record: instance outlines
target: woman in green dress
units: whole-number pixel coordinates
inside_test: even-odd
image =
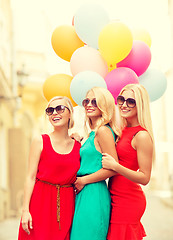
[[[115,147],[115,143],[116,139],[120,133],[119,129],[115,125],[115,104],[114,99],[110,92],[106,88],[94,87],[87,94],[86,99],[83,100],[83,104],[86,114],[86,120],[89,124],[91,131],[87,139],[82,146],[80,150],[81,161],[81,165],[77,175],[78,176],[75,185],[76,192],[75,211],[71,233],[71,240],[106,240],[107,233],[109,224],[111,200],[110,199],[110,195],[105,180],[116,173],[102,168],[102,152],[108,153],[116,159],[118,160]]]

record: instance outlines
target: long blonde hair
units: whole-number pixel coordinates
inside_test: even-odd
[[[74,125],[74,120],[73,115],[74,109],[73,111],[73,106],[70,99],[68,97],[64,96],[56,96],[51,99],[50,100],[48,103],[47,107],[49,107],[50,103],[51,103],[56,100],[62,99],[66,101],[65,102],[68,108],[69,108],[70,114],[70,119],[68,125],[68,127],[69,129],[73,127]]]
[[[109,124],[109,125],[117,136],[120,136],[120,130],[116,125],[116,114],[115,110],[116,106],[115,105],[115,101],[112,95],[106,88],[98,87],[94,87],[87,92],[87,94],[92,91],[94,93],[96,100],[98,109],[100,109],[102,116],[98,119],[96,128],[94,130],[96,131],[102,126]],[[86,115],[86,121],[89,125],[91,128],[91,120]]]
[[[155,156],[154,142],[154,138],[153,133],[151,116],[150,109],[150,101],[148,93],[144,86],[139,84],[128,84],[121,90],[119,95],[121,95],[124,91],[129,90],[133,91],[135,97],[137,110],[137,115],[138,121],[140,126],[147,130],[152,140],[153,144],[154,153],[153,156]],[[126,127],[127,123],[125,119],[122,119],[123,122]]]

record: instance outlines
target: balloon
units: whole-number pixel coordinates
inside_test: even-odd
[[[166,77],[163,73],[158,70],[154,69],[148,69],[144,74],[139,77],[139,82],[145,87],[149,94],[151,102],[152,101],[154,101],[158,99],[163,95],[166,90],[167,86],[167,81]]]
[[[133,41],[132,34],[128,27],[124,24],[119,22],[114,22],[105,26],[101,31],[99,37],[98,46],[99,44],[99,50],[109,65],[114,65],[114,64],[119,62],[125,58],[130,52],[132,47]]]
[[[51,40],[52,46],[56,54],[61,58],[67,61],[70,61],[72,55],[75,50],[80,47],[84,46],[84,43],[80,40],[75,31],[75,30],[74,26],[63,25],[58,27],[53,32]]]
[[[149,33],[146,29],[133,29],[132,31],[133,39],[136,40],[140,40],[144,42],[150,47],[151,47],[151,41],[152,43],[151,38],[151,37]]]
[[[73,99],[77,104],[82,106],[82,102],[86,95],[89,90],[94,87],[102,87],[107,88],[105,81],[98,73],[90,71],[85,71],[77,74],[73,79],[71,83],[70,89],[71,95]]]
[[[74,17],[74,26],[78,35],[80,39],[91,47],[98,49],[98,40],[99,34],[102,28],[108,23],[109,23],[109,17],[106,11],[100,5],[94,4],[84,4],[79,8]]]
[[[74,26],[74,17],[73,15],[72,22],[72,26]]]
[[[53,75],[46,79],[43,85],[43,92],[44,96],[47,100],[48,101],[55,96],[65,96],[69,98],[72,102],[73,106],[76,106],[76,104],[73,100],[70,93],[70,86],[72,79],[72,77],[68,75],[64,74],[55,74],[57,75]]]
[[[134,71],[128,68],[122,67],[118,67],[120,68],[117,68],[108,73],[108,74],[105,79],[107,85],[107,89],[111,92],[115,100],[115,104],[116,103],[118,102],[116,100],[122,88],[128,84],[137,83],[139,83],[138,77]]]
[[[110,72],[111,71],[117,67],[117,65],[115,63],[114,65],[110,64],[108,67],[108,71]]]
[[[151,61],[151,52],[149,46],[145,43],[141,41],[135,40],[137,41],[133,41],[133,44],[132,49],[127,57],[121,61],[122,62],[117,63],[117,67],[126,67],[130,68],[139,76],[143,74],[147,69]]]
[[[93,48],[86,46],[84,47],[78,48],[73,54],[70,61],[70,65],[72,74],[74,76],[80,72],[85,71],[92,71],[96,72],[104,78],[108,73],[108,67],[106,62],[101,55],[99,51]]]

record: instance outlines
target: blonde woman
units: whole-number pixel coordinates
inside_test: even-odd
[[[52,132],[48,134],[44,134],[34,139],[32,143],[29,158],[29,167],[25,186],[23,208],[18,240],[23,240],[70,240],[70,233],[74,211],[75,195],[73,184],[76,179],[76,175],[80,165],[80,158],[79,151],[81,145],[70,137],[67,130],[73,126],[73,108],[69,99],[65,97],[59,97],[57,96],[50,100],[45,111],[53,128]]]
[[[71,236],[70,240],[105,240],[106,238],[109,224],[110,212],[110,195],[106,184],[105,179],[115,174],[113,171],[102,169],[102,152],[108,152],[113,158],[117,158],[115,147],[115,141],[120,132],[115,125],[115,105],[114,98],[108,90],[104,88],[94,87],[87,94],[86,99],[83,100],[83,104],[86,114],[86,119],[91,129],[89,136],[82,146],[80,151],[81,161],[81,165],[77,175],[77,179],[75,183],[76,193],[77,191],[75,206],[75,212],[72,227]]]
[[[110,224],[107,239],[112,240],[116,239],[121,240],[141,240],[146,234],[140,220],[146,208],[146,200],[140,184],[145,185],[149,182],[151,173],[152,163],[154,152],[154,143],[150,113],[148,93],[142,85],[138,84],[131,84],[124,87],[121,91],[117,99],[117,102],[124,125],[122,135],[116,146],[119,162],[118,164],[112,156],[105,153],[103,156],[102,164],[104,169],[109,169],[114,171],[117,173],[109,182],[109,188],[111,195],[111,204],[112,206]]]

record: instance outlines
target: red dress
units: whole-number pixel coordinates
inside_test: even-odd
[[[140,220],[145,210],[146,206],[146,199],[140,185],[129,180],[123,176],[118,174],[110,179],[109,184],[109,188],[111,195],[111,208],[112,206],[111,216],[108,234],[107,239],[110,240],[141,240],[146,235],[143,227]],[[119,163],[125,167],[135,171],[139,169],[137,158],[137,153],[135,149],[131,145],[132,138],[134,137],[137,132],[146,130],[139,126],[134,127],[127,127],[123,130],[121,138],[116,147],[119,160]]]
[[[39,163],[38,167],[37,178],[33,191],[30,203],[30,212],[32,217],[33,225],[33,229],[30,230],[30,236],[22,229],[22,225],[20,223],[19,234],[18,240],[22,240],[70,240],[70,234],[71,226],[73,218],[75,202],[75,195],[73,187],[71,186],[75,181],[77,172],[80,166],[80,156],[79,152],[81,145],[76,140],[72,151],[68,154],[60,154],[55,151],[52,146],[49,135],[45,134],[46,135],[42,135],[43,141],[43,149],[41,154]],[[55,184],[58,184],[56,188]],[[58,217],[60,221],[57,221]]]

